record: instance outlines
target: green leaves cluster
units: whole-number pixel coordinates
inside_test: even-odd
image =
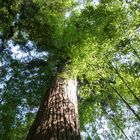
[[[65,74],[67,78],[72,76],[78,78],[78,90],[79,108],[81,128],[81,132],[85,131],[87,135],[85,139],[131,139],[132,135],[137,140],[140,138],[138,133],[139,129],[140,114],[139,110],[140,96],[139,92],[140,86],[140,82],[139,78],[140,74],[139,67],[140,69],[139,28],[140,12],[138,0],[124,1],[126,0],[100,0],[99,4],[95,5],[90,1],[86,1],[82,4],[72,0],[42,0],[24,1],[15,0],[12,2],[8,1],[0,3],[0,33],[2,33],[1,42],[0,41],[1,48],[9,46],[6,44],[9,39],[13,40],[15,44],[19,45],[26,49],[26,42],[30,39],[37,46],[39,50],[44,50],[48,52],[47,60],[48,64],[47,67],[33,68],[29,67],[19,60],[17,62],[6,49],[0,54],[0,67],[1,69],[0,82],[5,83],[4,78],[8,74],[8,69],[12,69],[11,78],[6,82],[10,85],[5,87],[8,89],[3,88],[1,92],[2,98],[1,104],[2,116],[1,120],[2,127],[0,131],[2,138],[8,139],[19,140],[24,138],[34,118],[35,114],[32,110],[38,107],[39,103],[43,97],[43,89],[49,87],[50,82],[60,66],[65,65]],[[2,62],[6,64],[8,60],[8,67],[1,66]],[[130,128],[132,129],[127,135],[126,132]],[[12,31],[8,29],[12,27]]]

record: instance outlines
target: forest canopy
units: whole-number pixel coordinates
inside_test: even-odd
[[[0,140],[23,140],[25,139],[38,111],[41,103],[44,99],[46,92],[50,87],[54,77],[58,74],[61,67],[64,67],[61,75],[64,79],[77,78],[77,90],[78,108],[80,124],[80,134],[82,140],[140,140],[140,46],[140,4],[139,0],[0,0]]]

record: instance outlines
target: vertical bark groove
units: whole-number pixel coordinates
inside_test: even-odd
[[[26,139],[27,140],[80,140],[79,124],[78,119],[77,103],[76,90],[77,85],[76,80],[65,80],[59,77],[57,77],[51,88],[47,94],[47,95],[38,112],[35,120],[30,130]]]

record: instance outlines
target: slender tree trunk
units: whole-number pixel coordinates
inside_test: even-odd
[[[65,80],[59,77],[57,77],[54,82],[48,93],[46,93],[46,97],[40,108],[38,112],[35,120],[31,128],[30,129],[27,137],[26,140],[80,140],[80,135],[78,119],[77,100],[76,91],[77,85],[77,81],[75,80],[69,79],[71,80]]]

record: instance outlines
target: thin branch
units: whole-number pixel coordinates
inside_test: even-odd
[[[115,92],[122,100],[126,105],[133,113],[138,120],[140,121],[140,118],[129,104],[121,95],[112,85],[106,82],[106,84],[112,88]],[[101,77],[102,78],[105,80],[105,78],[100,74],[99,74]]]
[[[111,64],[110,64],[115,71],[118,75],[122,81],[129,90],[131,93],[135,98],[138,102],[140,105],[140,100],[139,99],[131,89],[125,81],[116,68]]]
[[[136,56],[140,59],[140,56],[139,56],[137,51],[131,46],[130,47],[133,51]]]
[[[112,70],[113,68],[116,73],[116,75],[117,73],[120,79],[121,79],[124,84],[128,89],[137,101],[140,105],[140,100],[139,99],[128,85],[123,78],[117,69],[113,66],[111,62],[105,54],[104,54],[108,61],[110,66],[112,67]]]
[[[6,81],[7,86],[5,91],[4,92],[0,101],[0,106],[4,100],[6,92],[7,92],[10,82],[10,79],[7,83]]]
[[[47,66],[48,65],[48,61],[47,61],[40,59],[34,59],[32,60],[28,63],[26,63],[26,66],[31,68],[43,66]]]
[[[113,118],[111,114],[110,114],[104,109],[102,110],[106,113],[104,114],[107,114],[110,119],[112,120],[119,130],[120,130],[127,140],[130,140],[123,130],[117,123]]]

